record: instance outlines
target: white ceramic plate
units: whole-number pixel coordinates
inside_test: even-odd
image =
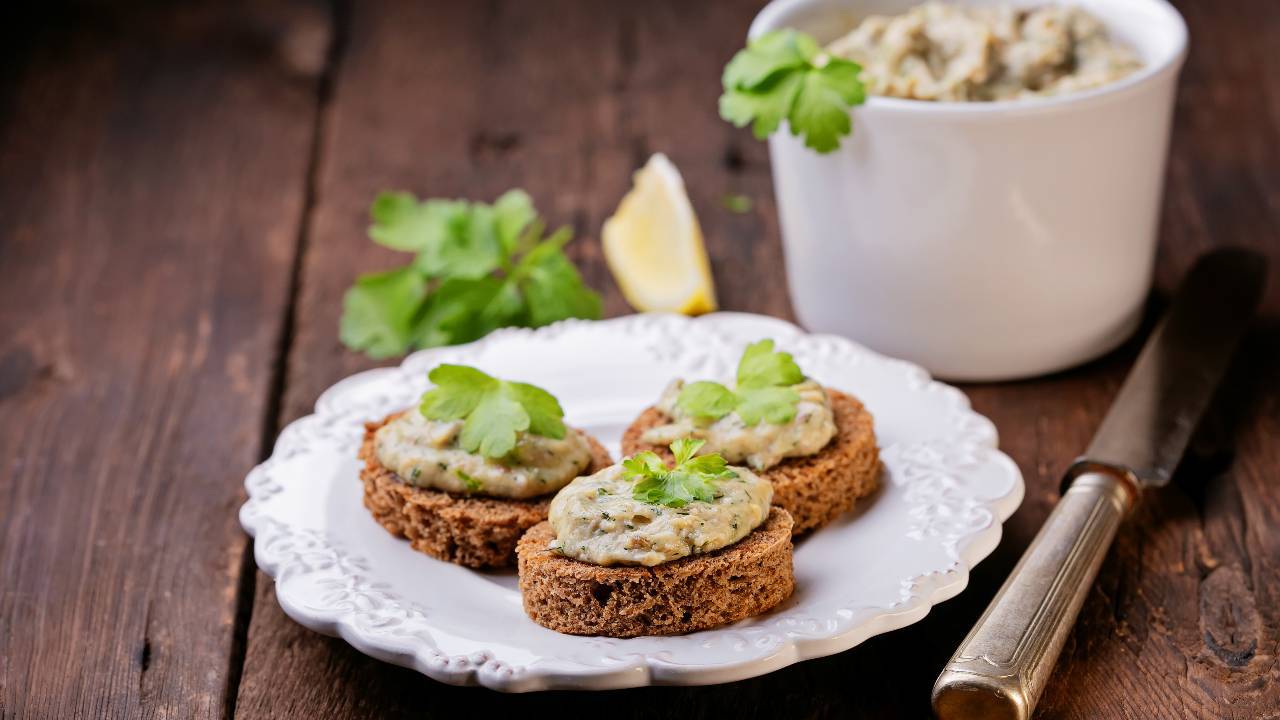
[[[972,411],[962,392],[934,381],[919,367],[881,356],[839,337],[806,334],[794,325],[762,316],[722,312],[694,319],[670,315],[638,315],[599,322],[571,321],[538,330],[501,330],[474,344],[415,353],[399,367],[365,371],[337,383],[319,398],[315,413],[291,424],[280,434],[271,457],[245,478],[249,499],[240,512],[241,525],[254,537],[257,564],[275,578],[278,601],[289,616],[313,630],[342,637],[363,652],[451,684],[477,684],[503,691],[618,688],[656,684],[709,684],[757,676],[802,660],[848,650],[874,635],[912,624],[966,587],[969,569],[997,546],[1002,524],[1022,500],[1023,483],[1016,465],[997,449],[994,425]],[[380,528],[362,506],[356,454],[364,422],[412,405],[428,385],[427,372],[439,362],[464,362],[500,376],[535,382],[559,396],[570,423],[598,436],[616,456],[621,432],[638,413],[654,401],[670,378],[729,378],[744,345],[769,336],[818,381],[859,396],[873,413],[885,467],[884,488],[849,515],[796,544],[794,561],[797,586],[794,596],[773,612],[726,627],[684,636],[619,639],[566,636],[537,626],[523,615],[514,573],[480,573],[426,557]]]

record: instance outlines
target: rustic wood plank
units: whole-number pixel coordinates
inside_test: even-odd
[[[362,239],[367,203],[382,188],[403,187],[422,194],[491,197],[511,186],[527,187],[553,221],[573,222],[581,239],[572,249],[591,283],[604,289],[610,314],[627,311],[599,258],[598,227],[627,186],[627,176],[651,151],[666,151],[683,171],[703,224],[724,307],[790,317],[764,146],[715,118],[719,69],[740,43],[757,2],[611,4],[562,2],[427,7],[389,1],[354,5],[324,138],[324,164],[303,273],[296,341],[291,351],[284,417],[304,415],[320,391],[344,375],[372,365],[338,346],[335,330],[341,293],[357,272],[395,262]],[[1280,428],[1280,283],[1272,282],[1264,320],[1249,339],[1195,454],[1167,493],[1152,498],[1122,532],[1042,703],[1043,718],[1280,716],[1275,660],[1280,614],[1275,588],[1280,554],[1280,492],[1274,484]],[[315,635],[288,620],[278,608],[269,579],[259,573],[238,712],[245,717],[445,717],[461,705],[474,714],[554,712],[579,716],[666,717],[676,710],[688,716],[919,717],[926,715],[931,682],[1056,502],[1058,477],[1095,429],[1136,353],[1140,338],[1097,363],[1036,381],[966,387],[977,409],[993,419],[1028,481],[1027,501],[1009,522],[1000,548],[974,572],[969,591],[935,609],[926,620],[835,657],[796,665],[763,678],[710,688],[657,688],[602,694],[556,693],[514,697],[442,685],[362,656],[343,642]],[[1280,93],[1267,49],[1277,46],[1276,6],[1266,0],[1237,0],[1230,9],[1203,0],[1179,3],[1191,23],[1195,48],[1179,101],[1152,317],[1197,254],[1218,243],[1246,244],[1266,251],[1280,269],[1277,111]],[[729,191],[753,198],[752,212],[737,216],[720,208]]]
[[[327,37],[327,15],[305,5],[275,2],[230,5],[43,7],[22,18],[6,10],[0,100],[0,574],[0,711],[7,718],[222,717],[234,674],[236,597],[247,542],[236,521],[243,471],[259,458],[303,206],[317,83]]]

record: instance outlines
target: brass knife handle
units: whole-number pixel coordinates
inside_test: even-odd
[[[1087,472],[1075,478],[1002,587],[938,678],[933,688],[933,709],[941,720],[988,718],[1026,720],[1031,714],[1124,515],[1136,500],[1136,486],[1119,473]]]

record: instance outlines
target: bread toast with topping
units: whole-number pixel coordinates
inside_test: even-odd
[[[758,474],[771,482],[774,490],[773,505],[788,510],[794,521],[793,534],[799,536],[821,527],[852,508],[858,499],[870,495],[878,488],[881,467],[871,415],[856,397],[827,387],[837,431],[831,441],[816,454],[789,458]],[[623,434],[622,451],[626,457],[642,451],[652,451],[669,463],[672,457],[668,447],[642,442],[645,430],[671,422],[670,418],[658,409],[651,406],[643,412]]]
[[[358,455],[365,463],[359,475],[364,487],[363,502],[378,523],[393,534],[407,538],[414,549],[439,559],[474,568],[497,568],[513,565],[516,542],[527,529],[547,519],[550,500],[555,493],[528,499],[512,499],[474,495],[462,495],[411,485],[380,464],[374,450],[374,436],[377,430],[400,413],[395,413],[382,420],[366,424],[363,442]],[[592,437],[583,433],[592,450],[592,463],[583,473],[591,474],[613,463],[608,451]],[[571,428],[569,432],[582,432]]]

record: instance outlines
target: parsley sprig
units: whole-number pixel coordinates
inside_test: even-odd
[[[821,153],[831,152],[839,147],[840,139],[851,132],[850,108],[865,101],[866,91],[859,77],[862,69],[856,62],[826,54],[812,36],[790,29],[770,31],[751,40],[746,48],[738,52],[726,66],[722,77],[723,93],[719,102],[720,117],[741,128],[751,123],[756,139],[763,139],[775,132],[783,120],[787,120],[794,135],[803,135],[805,145]]]
[[[738,365],[736,389],[731,389],[719,383],[708,381],[699,381],[685,385],[677,399],[677,406],[686,413],[698,419],[716,420],[735,411],[747,426],[756,426],[762,419],[774,424],[786,424],[794,418],[801,397],[791,386],[803,381],[804,375],[790,353],[775,352],[773,340],[765,339],[749,345],[745,350]]]
[[[584,285],[578,271],[562,250],[573,234],[566,226],[544,237],[545,225],[538,217],[530,198],[523,190],[511,190],[491,204],[458,200],[431,199],[420,202],[410,193],[381,193],[371,205],[371,240],[390,249],[416,254],[410,265],[393,270],[362,275],[346,293],[339,337],[346,346],[380,359],[404,353],[410,349],[469,342],[505,326],[537,327],[570,317],[600,318],[600,296]]]
[[[420,406],[421,415],[432,420],[465,420],[459,435],[459,444],[464,450],[493,458],[504,458],[514,448],[519,431],[557,439],[563,438],[566,432],[562,409],[556,398],[545,390],[527,383],[500,380],[474,368],[460,365],[442,364],[433,369],[428,377],[436,386],[423,395]]]
[[[717,480],[736,477],[736,473],[729,469],[723,457],[716,453],[693,457],[706,441],[699,439],[683,438],[672,443],[670,448],[674,455],[674,466],[669,469],[655,453],[647,451],[639,453],[623,461],[623,478],[637,481],[633,487],[633,498],[642,502],[680,508],[693,501],[712,502],[719,494],[714,484]]]

